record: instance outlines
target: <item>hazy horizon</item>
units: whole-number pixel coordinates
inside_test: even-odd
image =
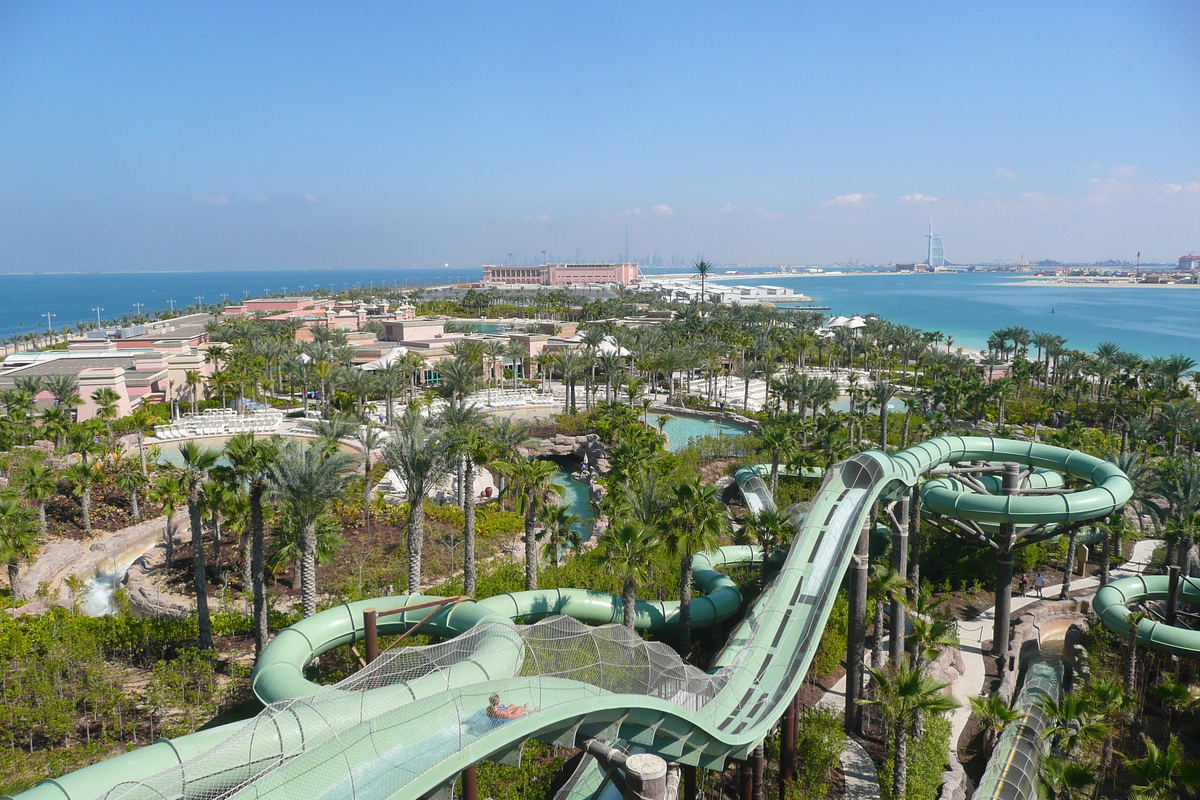
[[[539,260],[543,250],[562,260],[611,261],[628,252],[730,264],[888,263],[922,260],[929,218],[943,237],[950,262],[1135,260],[1171,262],[1200,248],[1200,47],[1200,5],[1184,0],[965,7],[951,2],[734,8],[695,4],[464,6],[448,7],[110,3],[82,2],[56,6],[18,0],[0,6],[0,171],[0,273],[430,268]]]

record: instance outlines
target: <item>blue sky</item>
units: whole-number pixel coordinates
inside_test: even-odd
[[[749,8],[697,3],[412,4],[36,2],[0,2],[0,271],[473,265],[548,251],[562,258],[615,258],[628,228],[631,254],[703,255],[723,263],[890,262],[923,257],[925,226],[932,216],[953,261],[1122,258],[1171,259],[1200,246],[1200,8],[1193,0],[1128,2],[758,3]]]

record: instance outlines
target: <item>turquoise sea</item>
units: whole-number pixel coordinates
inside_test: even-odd
[[[781,285],[813,298],[815,306],[830,306],[829,315],[876,314],[892,322],[953,336],[955,346],[983,349],[992,331],[1017,325],[1031,331],[1047,331],[1066,338],[1070,348],[1092,351],[1100,342],[1113,341],[1124,350],[1147,356],[1183,353],[1200,362],[1200,290],[1186,287],[1129,287],[1117,288],[1055,285],[1024,285],[1029,276],[993,273],[943,273],[827,276],[745,275],[720,280],[724,283]]]
[[[786,285],[815,299],[814,305],[832,307],[828,313],[845,315],[875,313],[892,321],[953,336],[955,345],[983,349],[992,330],[1013,326],[1065,336],[1070,347],[1091,350],[1102,341],[1113,341],[1122,348],[1148,356],[1180,352],[1200,360],[1200,290],[1185,288],[1114,288],[1049,285],[1021,285],[1027,276],[989,273],[960,273],[905,275],[796,276],[767,273],[717,277],[723,283]],[[320,287],[366,284],[395,285],[479,281],[481,274],[479,267],[393,270],[306,270],[282,271],[37,274],[0,275],[0,339],[25,330],[44,330],[48,311],[56,328],[95,318],[94,306],[101,306],[104,319],[133,313],[137,302],[148,312],[191,303],[200,295],[208,302],[270,292],[305,292]],[[676,272],[680,270],[654,269],[648,273]]]

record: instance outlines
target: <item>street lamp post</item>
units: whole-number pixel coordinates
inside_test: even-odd
[[[169,302],[172,313],[173,313],[175,300],[173,299],[169,299],[168,303]]]
[[[101,317],[100,314],[104,309],[100,307],[94,307],[93,310],[96,311],[97,317],[97,326],[98,328],[102,327]]]
[[[139,317],[141,316],[141,311],[144,304],[139,302],[132,303],[135,308],[136,312]]]

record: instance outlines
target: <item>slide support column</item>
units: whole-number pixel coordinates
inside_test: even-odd
[[[765,750],[764,745],[760,744],[754,749],[752,762],[753,774],[752,800],[763,800],[764,796],[765,770]]]
[[[904,577],[907,572],[909,532],[910,499],[907,494],[896,506],[896,528],[893,532],[892,541],[892,557],[891,566],[899,576]],[[891,596],[890,611],[891,623],[890,656],[892,664],[898,665],[903,661],[906,630],[906,611],[901,599],[901,592],[896,592]]]
[[[998,539],[1002,548],[997,559],[997,566],[995,614],[993,638],[993,656],[1002,657],[1007,653],[1009,644],[1012,585],[1014,570],[1015,525],[1010,522],[1000,523]],[[1003,496],[1012,496],[1018,494],[1020,465],[1012,462],[1005,462],[1003,466],[1002,489]]]
[[[462,776],[462,800],[477,800],[478,795],[476,766],[472,764],[463,771]]]
[[[861,731],[861,707],[859,703],[862,691],[865,656],[865,618],[866,614],[869,552],[869,532],[875,519],[873,513],[861,531],[853,558],[850,573],[846,689],[846,698],[844,728],[848,734],[858,735]]]
[[[697,793],[697,767],[685,764],[681,765],[682,773],[682,789],[681,800],[695,800]]]

